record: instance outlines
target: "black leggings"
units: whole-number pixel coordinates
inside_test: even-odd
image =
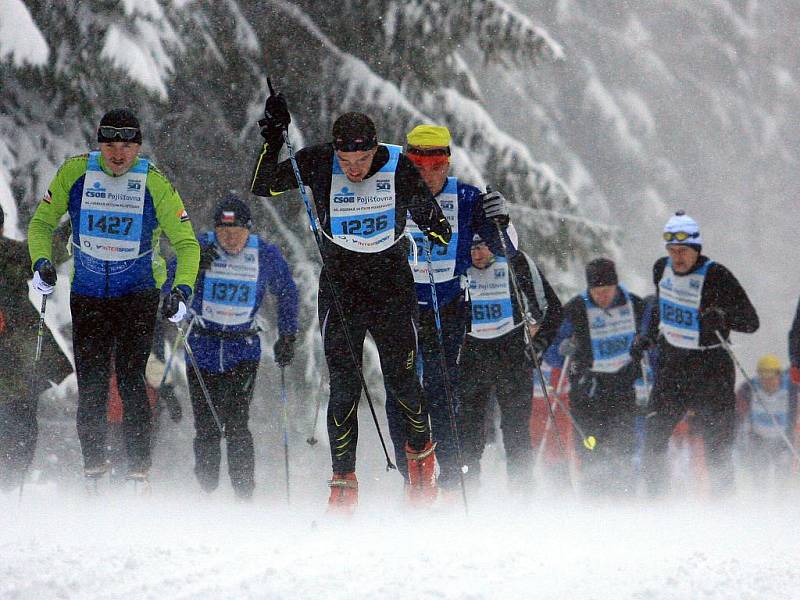
[[[77,414],[77,429],[82,449],[85,469],[103,465],[106,460],[107,413],[111,355],[115,353],[115,368],[119,390],[123,405],[123,431],[130,470],[148,470],[151,464],[150,445],[152,417],[145,386],[145,367],[150,352],[160,291],[153,289],[116,298],[95,298],[72,294],[70,303],[73,323],[73,345],[79,394]]]
[[[218,416],[223,425],[227,444],[228,470],[232,485],[237,495],[241,497],[250,497],[254,489],[254,447],[252,435],[248,427],[250,403],[252,399],[258,366],[258,361],[242,361],[229,371],[221,373],[200,371]],[[221,434],[212,414],[193,368],[187,364],[187,372],[195,423],[196,436],[194,441],[195,463],[195,473],[203,489],[210,492],[218,487],[221,456],[220,444]]]
[[[732,449],[735,427],[735,375],[733,362],[723,349],[699,351],[672,349],[662,342],[659,346],[660,354],[652,397],[652,408],[646,422],[646,437],[644,473],[650,495],[661,495],[666,491],[668,482],[667,453],[669,439],[675,426],[689,410],[693,410],[700,425],[713,494],[725,494],[733,491],[734,479],[732,459]]]
[[[586,381],[571,385],[570,400],[573,417],[586,435],[595,437],[596,445],[593,449],[587,448],[579,435],[574,435],[574,444],[581,463],[581,477],[582,489],[587,496],[598,494],[633,494],[635,490],[632,459],[635,447],[634,421],[636,412],[635,391],[631,378],[624,373],[610,374],[593,374],[585,372]]]
[[[344,324],[337,313],[331,297],[330,288],[323,273],[320,279],[319,302],[319,316],[324,349],[330,377],[330,399],[328,408],[327,423],[334,472],[351,472],[355,470],[358,432],[357,410],[361,392],[361,385],[346,341],[345,330],[349,335],[360,367],[362,363],[363,345],[367,330],[372,335],[378,350],[385,385],[393,394],[402,410],[405,422],[406,439],[413,450],[421,450],[430,439],[428,416],[424,405],[422,388],[416,373],[417,341],[416,324],[417,304],[410,272],[405,262],[408,272],[401,282],[392,281],[387,285],[356,289],[351,286],[336,284],[336,291],[344,313]],[[400,285],[407,280],[408,286]]]
[[[486,442],[485,419],[488,404],[493,388],[501,413],[501,428],[507,460],[508,483],[513,491],[525,491],[530,487],[532,476],[532,452],[530,434],[530,426],[532,394],[532,369],[525,353],[525,344],[521,328],[490,340],[480,340],[467,335],[462,349],[459,364],[460,414],[463,430],[463,452],[469,478],[477,478],[480,473],[480,462]]]

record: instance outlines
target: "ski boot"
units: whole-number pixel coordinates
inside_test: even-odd
[[[139,496],[146,496],[150,495],[151,491],[149,480],[149,474],[147,469],[133,469],[128,471],[125,480],[132,483],[134,495]]]
[[[108,471],[108,466],[106,463],[92,467],[84,467],[84,477],[85,489],[88,495],[92,496],[96,496],[100,495],[99,486],[99,482],[105,475]]]
[[[429,506],[434,503],[437,497],[435,444],[429,441],[421,451],[414,451],[407,443],[405,449],[407,461],[409,482],[406,487],[406,495],[411,505],[417,507]]]
[[[354,472],[336,472],[328,483],[331,490],[328,502],[328,514],[347,517],[352,516],[358,503],[358,481]]]

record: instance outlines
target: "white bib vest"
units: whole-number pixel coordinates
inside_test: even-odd
[[[219,252],[220,256],[211,265],[205,274],[203,292],[202,319],[222,325],[242,325],[251,322],[253,309],[256,305],[256,296],[259,267],[258,253],[259,248],[257,235],[250,235],[243,250],[235,255],[229,255],[223,251]],[[212,232],[209,237],[216,243],[216,238]]]
[[[630,298],[626,290],[619,286],[626,299],[625,304],[605,309],[599,307],[592,301],[587,291],[582,296],[586,307],[593,358],[592,371],[606,373],[616,373],[630,361],[630,348],[636,333],[635,315]]]
[[[709,268],[714,262],[709,260],[693,273],[682,276],[677,276],[672,269],[672,263],[669,258],[659,284],[659,303],[660,319],[659,330],[671,346],[689,349],[699,349],[700,327],[699,310],[705,278]]]
[[[348,250],[364,253],[376,253],[390,248],[395,242],[395,173],[402,148],[395,145],[383,145],[389,150],[389,160],[380,170],[364,181],[352,182],[345,175],[334,152],[329,206],[330,210],[331,239],[336,244]]]
[[[497,256],[494,262],[484,269],[478,269],[473,266],[468,269],[469,293],[472,308],[471,329],[468,334],[478,338],[487,339],[499,337],[515,328],[511,298],[511,292],[507,260],[503,257]]]
[[[149,163],[147,159],[139,158],[127,174],[117,177],[110,176],[103,171],[99,163],[100,152],[94,151],[89,154],[80,207],[78,236],[79,256],[84,267],[91,272],[113,275],[125,271],[141,256],[140,252],[147,178]]]
[[[757,381],[751,381],[750,385],[753,387],[750,408],[751,429],[753,433],[763,438],[776,440],[782,438],[782,433],[786,431],[789,417],[789,380],[785,374],[782,378],[780,389],[769,395]],[[766,408],[758,400],[755,396],[759,392]],[[770,412],[778,423],[777,427],[770,416]]]
[[[448,177],[445,186],[436,199],[449,223],[452,231],[452,237],[446,248],[435,244],[432,249],[432,264],[435,284],[451,280],[455,277],[456,261],[456,255],[458,247],[458,220],[459,213],[457,183],[457,177]],[[415,266],[412,253],[409,257],[409,261],[414,277],[415,284],[430,284],[428,266],[425,252],[426,242],[426,237],[409,216],[407,221],[406,232],[412,235],[417,246],[418,259]]]

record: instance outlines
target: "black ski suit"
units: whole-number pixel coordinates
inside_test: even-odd
[[[482,320],[485,307],[476,302],[473,289],[470,304],[472,320],[461,351],[459,362],[460,418],[463,431],[463,451],[469,479],[475,483],[480,474],[480,462],[486,442],[484,422],[493,387],[501,413],[501,428],[506,455],[509,486],[513,492],[529,492],[532,476],[532,452],[530,434],[533,365],[526,354],[522,315],[514,294],[508,273],[514,328],[498,337],[477,338],[473,329],[476,320]],[[524,253],[520,252],[510,259],[530,312],[540,325],[535,340],[544,348],[551,343],[557,332],[561,319],[561,303],[550,285],[542,274],[543,291],[547,306],[545,311],[537,298],[530,264]],[[489,265],[486,269],[494,269],[494,265]]]
[[[575,439],[575,446],[581,459],[582,484],[588,493],[633,492],[632,461],[635,444],[634,422],[636,410],[634,381],[642,374],[639,361],[632,361],[615,372],[592,371],[595,359],[585,297],[583,294],[573,298],[564,306],[564,320],[558,340],[574,336],[576,345],[569,371],[571,412],[586,435],[596,437],[596,447],[591,450],[586,448],[578,435]],[[628,291],[628,297],[632,306],[634,327],[638,333],[644,308],[642,299]],[[623,307],[629,302],[620,287],[609,309]]]
[[[659,287],[667,265],[668,257],[663,257],[654,264],[654,281],[659,299],[650,328],[650,336],[658,336],[658,364],[647,423],[647,433],[644,457],[644,473],[650,495],[660,495],[666,491],[668,474],[666,457],[669,439],[675,426],[690,409],[697,415],[705,445],[705,454],[713,494],[726,494],[733,490],[732,448],[735,428],[735,374],[733,362],[707,323],[702,313],[713,307],[724,310],[725,324],[720,333],[727,340],[731,330],[746,333],[755,332],[759,326],[758,316],[746,293],[732,273],[718,262],[708,266],[701,292],[699,309],[699,347],[694,349],[679,347],[670,343],[661,330],[662,293]],[[706,256],[700,255],[696,264],[688,273],[676,275],[676,279],[689,276],[703,269],[709,260]]]
[[[359,252],[341,246],[332,240],[332,213],[347,191],[347,185],[332,193],[335,158],[333,144],[327,143],[301,149],[295,155],[303,182],[311,190],[321,231],[321,250],[324,263],[318,295],[318,313],[330,381],[330,396],[327,421],[334,474],[355,471],[358,430],[357,408],[361,392],[361,384],[346,340],[349,336],[359,368],[362,362],[363,344],[367,330],[371,333],[377,347],[386,386],[393,391],[404,412],[408,444],[414,451],[421,451],[430,438],[430,431],[420,383],[416,375],[417,337],[417,301],[412,274],[407,260],[408,244],[402,237],[408,212],[423,232],[436,243],[447,243],[450,238],[450,226],[416,168],[402,153],[398,156],[394,173],[394,245],[376,252]],[[261,196],[275,195],[298,186],[290,161],[276,162],[283,142],[279,132],[265,142],[255,168],[251,189],[254,194]],[[390,162],[391,156],[387,146],[380,145],[365,180],[382,186],[381,169]],[[358,224],[366,228],[368,219],[364,218]],[[337,300],[342,312],[340,318],[336,305]]]

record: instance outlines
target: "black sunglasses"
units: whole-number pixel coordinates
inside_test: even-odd
[[[129,141],[135,139],[140,130],[134,127],[127,127],[99,126],[99,132],[102,137],[108,139],[113,139],[118,138],[124,141]]]

